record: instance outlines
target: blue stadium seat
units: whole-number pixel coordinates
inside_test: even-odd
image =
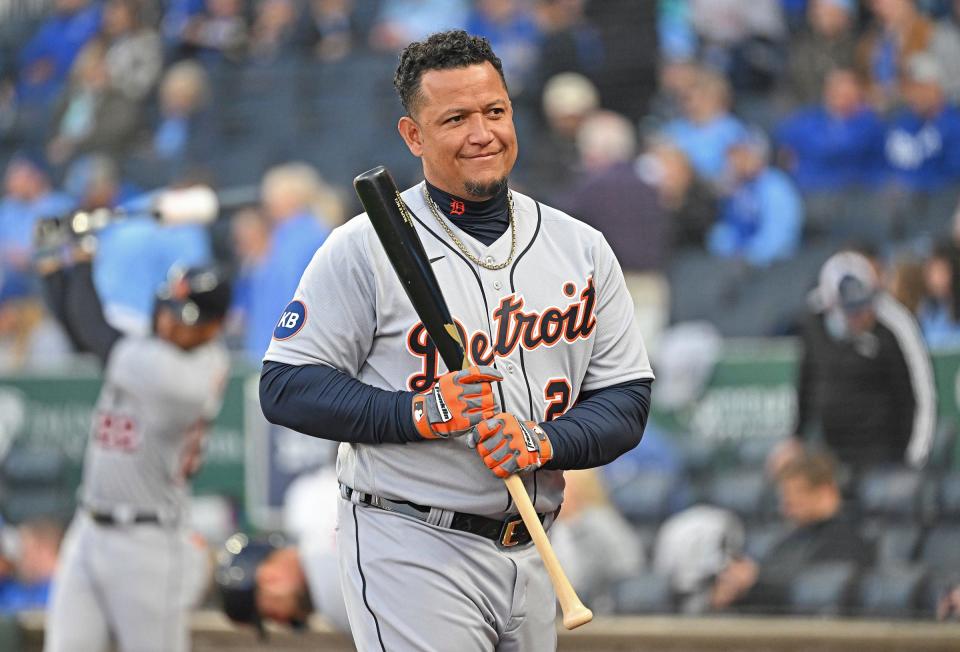
[[[856,611],[858,615],[873,617],[894,618],[907,618],[914,617],[920,608],[920,600],[926,576],[926,569],[920,565],[900,565],[892,564],[872,568],[864,574],[858,585]]]
[[[867,538],[875,541],[877,561],[878,564],[896,563],[905,563],[915,560],[922,536],[922,527],[912,523],[895,523],[879,526],[871,536],[871,532],[865,532]]]
[[[937,505],[939,519],[949,521],[960,521],[960,471],[954,471],[943,476],[938,485]]]
[[[923,474],[913,469],[894,467],[888,468],[874,469],[866,472],[859,482],[857,489],[857,495],[860,509],[865,516],[904,521],[920,520],[924,479]]]
[[[856,565],[852,562],[835,561],[813,564],[804,569],[790,586],[788,600],[791,612],[801,615],[837,616],[847,612],[856,576]]]
[[[789,530],[789,526],[784,523],[778,522],[764,524],[754,525],[747,528],[745,546],[745,553],[752,559],[761,561],[772,548]]]
[[[945,525],[935,526],[928,531],[921,550],[920,558],[932,571],[953,572],[960,570],[960,524]]]
[[[626,518],[635,524],[640,525],[657,523],[668,515],[671,491],[674,486],[676,478],[673,474],[656,471],[643,471],[617,487],[612,489],[610,493],[611,501]]]
[[[614,612],[621,615],[634,614],[660,614],[671,613],[674,609],[672,591],[669,579],[661,575],[649,572],[643,572],[635,576],[620,581],[613,588]]]
[[[744,519],[750,521],[764,520],[773,517],[776,512],[775,492],[771,489],[763,470],[751,468],[739,468],[720,472],[711,479],[705,490],[705,500],[711,504],[734,511]]]

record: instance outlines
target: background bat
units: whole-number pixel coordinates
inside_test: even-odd
[[[470,365],[464,347],[414,225],[406,210],[402,208],[402,200],[391,176],[384,166],[379,166],[357,176],[354,181],[355,190],[411,302],[448,369],[461,369]],[[561,567],[521,479],[513,474],[504,481],[535,544],[550,578],[562,610],[564,627],[573,629],[592,620],[592,613],[580,600]]]

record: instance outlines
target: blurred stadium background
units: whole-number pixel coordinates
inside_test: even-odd
[[[235,271],[239,292],[228,332],[236,364],[195,490],[193,522],[213,548],[234,532],[282,530],[285,491],[297,477],[330,467],[332,446],[268,426],[260,416],[255,381],[259,358],[309,256],[330,229],[360,209],[349,182],[361,171],[385,163],[402,187],[419,181],[419,166],[394,131],[401,109],[391,85],[398,47],[438,29],[458,26],[489,37],[505,65],[522,150],[511,185],[602,229],[622,261],[658,374],[647,454],[606,468],[585,494],[613,510],[628,526],[617,554],[633,560],[613,568],[570,569],[603,580],[579,586],[600,618],[590,639],[563,638],[563,649],[959,649],[957,626],[934,623],[937,603],[960,576],[960,447],[955,443],[960,399],[960,110],[960,1],[918,0],[0,0],[0,275],[0,601],[2,650],[37,647],[45,582],[54,564],[58,533],[70,517],[98,381],[96,366],[70,346],[45,310],[29,265],[35,220],[77,209],[136,207],[162,189],[210,184],[221,195],[221,214],[210,227],[162,225],[141,216],[112,225],[102,232],[96,284],[113,323],[131,331],[146,327],[153,291],[175,261],[219,260]],[[871,565],[804,569],[782,615],[832,618],[830,627],[719,619],[679,622],[668,616],[703,614],[655,559],[659,528],[667,518],[699,502],[726,508],[740,520],[746,552],[758,556],[786,529],[764,464],[769,452],[795,429],[799,329],[822,262],[845,246],[869,255],[888,291],[916,316],[932,358],[937,404],[936,435],[923,467],[874,468],[846,492],[877,555]],[[200,646],[255,646],[251,633],[236,633],[200,612],[197,629]],[[327,639],[280,634],[273,646],[326,645]],[[705,568],[697,581],[709,581],[719,568]],[[744,641],[759,631],[755,648]]]

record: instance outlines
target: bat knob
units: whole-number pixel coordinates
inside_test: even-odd
[[[591,610],[582,604],[578,605],[565,611],[564,610],[562,622],[564,626],[567,630],[571,630],[589,622],[593,619],[593,614]]]

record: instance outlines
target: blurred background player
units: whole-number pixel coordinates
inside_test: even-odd
[[[37,263],[50,307],[79,347],[94,354],[104,366],[104,383],[94,414],[85,458],[79,508],[68,531],[48,613],[45,649],[51,652],[62,650],[106,650],[111,637],[122,651],[188,650],[187,612],[203,593],[209,573],[204,547],[191,539],[185,523],[190,479],[200,467],[206,428],[219,410],[228,370],[226,351],[218,339],[230,300],[230,286],[213,267],[175,270],[157,296],[151,336],[124,336],[107,323],[93,282],[92,261],[96,240],[88,234],[70,240],[64,253],[55,241],[39,242]]]

